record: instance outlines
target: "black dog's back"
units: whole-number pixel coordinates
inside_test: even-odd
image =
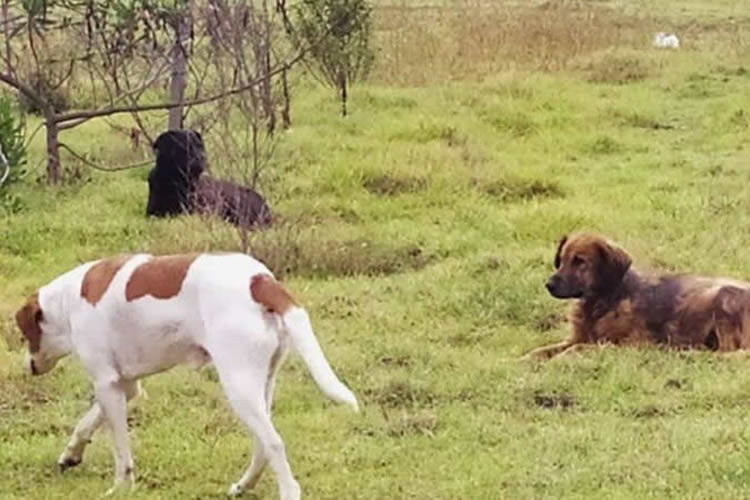
[[[235,184],[225,180],[216,179],[205,174],[199,181],[195,194],[195,204],[199,211],[214,214],[235,225],[242,227],[265,226],[271,224],[271,210],[263,198],[255,191],[247,187]]]

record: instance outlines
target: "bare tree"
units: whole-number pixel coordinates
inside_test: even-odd
[[[285,42],[282,20],[279,9],[271,10],[267,1],[240,3],[228,0],[209,0],[203,17],[211,20],[207,30],[210,42],[207,51],[200,56],[212,60],[211,71],[219,88],[226,89],[234,86],[251,87],[249,91],[241,95],[228,95],[218,101],[212,133],[208,134],[221,148],[221,171],[217,174],[257,190],[263,173],[270,165],[276,145],[274,132],[280,111],[285,127],[289,125],[289,93],[286,75],[289,67],[288,61],[278,58],[274,49]],[[249,247],[250,228],[239,224],[237,228],[241,247],[245,252]]]
[[[171,70],[170,93],[170,101],[179,105],[169,110],[168,123],[168,130],[182,129],[184,113],[184,95],[187,84],[187,64],[188,54],[187,45],[191,38],[192,26],[192,0],[183,0],[177,9],[173,10],[173,20],[172,27],[174,31],[174,42],[171,52]]]
[[[300,60],[308,48],[301,48],[296,54],[283,58],[272,57],[271,41],[274,21],[264,0],[259,7],[249,0],[217,4],[220,12],[219,25],[232,24],[230,36],[217,37],[211,34],[218,20],[206,15],[199,20],[201,58],[188,58],[187,42],[193,40],[196,27],[191,0],[182,0],[175,8],[169,9],[153,0],[135,0],[129,3],[118,0],[58,0],[52,10],[45,0],[0,0],[0,81],[13,88],[38,107],[44,119],[47,145],[47,179],[53,185],[60,181],[60,147],[71,149],[60,141],[60,134],[92,119],[128,113],[143,131],[149,133],[142,119],[148,111],[177,110],[170,114],[169,127],[182,126],[183,119],[193,106],[220,101],[245,93],[248,97],[235,99],[255,116],[257,110],[263,110],[263,116],[254,121],[250,129],[255,130],[263,119],[268,130],[273,130],[274,110],[271,81]],[[70,85],[87,86],[88,101],[83,109],[65,111],[56,106],[53,92]],[[147,97],[152,97],[171,77],[170,98],[162,102],[143,104]],[[232,61],[234,75],[210,75],[216,60]],[[195,76],[191,98],[185,99],[187,73]],[[32,75],[42,78],[46,85],[34,86],[28,84]]]

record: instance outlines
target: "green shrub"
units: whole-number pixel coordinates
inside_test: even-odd
[[[21,207],[20,200],[8,193],[8,187],[22,177],[25,172],[24,167],[26,163],[25,134],[25,124],[22,116],[17,108],[13,105],[13,101],[6,97],[0,97],[0,147],[6,161],[0,161],[0,207],[5,211],[17,212]]]
[[[25,138],[25,123],[21,114],[17,108],[13,105],[12,100],[6,97],[0,97],[0,147],[7,161],[7,166],[0,163],[0,180],[6,177],[5,171],[7,167],[9,170],[4,182],[0,184],[0,189],[9,185],[20,178],[24,172],[23,168],[26,163],[26,152],[24,144]]]
[[[309,47],[310,58],[314,63],[313,67],[322,81],[338,91],[342,106],[342,115],[346,116],[347,110],[348,87],[352,83],[367,76],[374,60],[374,52],[370,44],[370,37],[372,26],[371,14],[372,9],[368,0],[302,0],[295,7],[299,29],[293,40],[299,47]]]

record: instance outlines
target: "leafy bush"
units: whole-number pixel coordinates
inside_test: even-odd
[[[375,56],[370,45],[371,19],[371,8],[367,0],[301,0],[296,9],[299,31],[294,38],[296,45],[309,47],[311,57],[318,74],[324,82],[338,91],[342,106],[342,115],[347,115],[348,87],[350,83],[367,76]]]

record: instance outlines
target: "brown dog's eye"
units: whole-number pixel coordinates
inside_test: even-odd
[[[578,267],[584,264],[585,262],[585,260],[579,256],[574,256],[572,260],[572,266],[574,267]]]

